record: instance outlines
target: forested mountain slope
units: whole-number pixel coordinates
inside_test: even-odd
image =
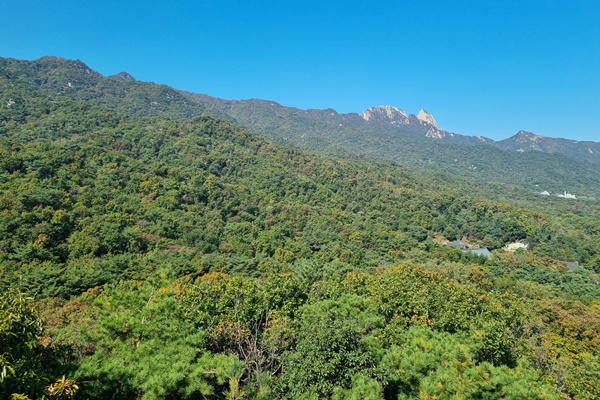
[[[22,88],[37,91],[42,95],[65,97],[85,101],[90,104],[100,105],[129,115],[148,116],[162,116],[183,119],[201,115],[203,107],[186,99],[177,91],[168,86],[137,81],[126,72],[106,77],[93,70],[79,60],[74,61],[56,57],[44,57],[34,61],[27,61],[5,58],[0,58],[0,78],[4,87],[2,102],[5,108],[9,108],[16,118],[30,111],[32,104],[24,104],[18,91]]]
[[[126,73],[105,77],[80,62],[51,57],[45,57],[31,62],[0,58],[0,75],[10,82],[42,90],[52,96],[58,95],[78,99],[131,115],[187,119],[210,111],[221,119],[228,117],[270,140],[320,154],[355,159],[382,160],[412,169],[420,169],[447,173],[472,178],[481,182],[496,182],[517,185],[536,192],[548,191],[554,194],[566,191],[581,197],[600,198],[600,154],[597,143],[568,141],[535,136],[536,142],[521,143],[515,148],[515,140],[494,141],[449,133],[409,115],[409,124],[396,124],[376,119],[368,121],[357,114],[339,114],[333,110],[302,110],[263,100],[230,101],[176,90],[167,86],[136,81]],[[14,114],[21,112],[22,106],[18,96],[6,91],[2,104],[15,103],[10,106]],[[427,137],[431,130],[439,136]]]
[[[502,148],[520,152],[528,152],[535,151],[553,154],[560,154],[575,160],[586,160],[596,163],[600,163],[600,143],[589,141],[577,141],[559,138],[551,138],[545,137],[524,131],[520,131],[512,137],[494,143]]]
[[[0,399],[19,392],[33,398],[215,398],[434,398],[598,398],[600,300],[600,210],[597,203],[551,207],[557,199],[524,199],[522,205],[482,197],[479,185],[456,177],[422,176],[389,164],[327,158],[272,144],[243,127],[196,110],[189,117],[130,106],[127,93],[121,105],[113,89],[90,98],[91,89],[70,97],[4,71],[0,75],[0,368]],[[441,239],[461,239],[492,249],[492,259],[480,258],[442,244]],[[529,243],[529,250],[510,253],[501,248],[514,240]],[[578,261],[584,266],[570,271],[563,261]]]
[[[217,110],[232,117],[241,124],[277,142],[326,155],[334,155],[357,159],[385,160],[407,168],[437,171],[474,179],[483,182],[497,182],[519,185],[531,191],[558,193],[565,191],[578,195],[599,198],[600,152],[598,143],[582,142],[575,144],[571,141],[538,137],[543,146],[534,147],[528,142],[514,148],[509,140],[497,142],[487,139],[453,134],[439,130],[427,124],[392,124],[379,121],[367,121],[357,114],[339,114],[333,110],[304,110],[282,106],[274,102],[259,100],[225,101],[208,96],[181,92],[205,107]],[[440,136],[426,137],[430,129],[435,129]]]

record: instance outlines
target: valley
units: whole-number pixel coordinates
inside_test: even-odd
[[[136,80],[126,72],[106,77],[79,61],[48,57],[33,61],[0,58],[0,370],[0,398],[58,398],[113,399],[332,398],[405,399],[409,398],[584,399],[599,397],[600,353],[600,168],[598,143],[546,138],[523,132],[501,142],[447,132],[424,110],[413,116],[396,107],[374,107],[360,114],[339,114],[333,110],[300,110],[265,100],[225,100]],[[446,245],[450,242],[465,242],[473,249],[488,249],[484,257]]]

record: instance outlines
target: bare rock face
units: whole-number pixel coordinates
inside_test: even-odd
[[[409,115],[403,110],[396,107],[390,106],[381,106],[377,107],[372,107],[362,112],[362,118],[367,121],[386,122],[390,124],[395,125],[410,124]]]
[[[432,114],[428,113],[426,110],[422,109],[418,112],[417,118],[421,121],[427,123],[439,129],[440,129],[435,119]]]
[[[391,106],[381,106],[377,107],[372,107],[362,112],[362,118],[366,121],[384,125],[390,125],[400,127],[405,127],[412,128],[413,133],[416,126],[424,137],[436,139],[443,139],[449,137],[455,137],[456,135],[445,131],[438,127],[437,123],[434,117],[426,111],[422,110],[416,115],[406,113],[404,110]]]
[[[372,107],[362,112],[362,118],[367,121],[374,122],[385,123],[393,125],[408,125],[416,122],[414,115],[410,115],[400,108],[386,105],[387,106]],[[441,130],[438,125],[433,115],[422,109],[419,112],[416,118],[422,125],[424,123],[429,125],[436,130]]]

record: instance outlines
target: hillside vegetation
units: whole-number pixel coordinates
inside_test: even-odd
[[[329,156],[390,162],[407,168],[441,172],[471,179],[480,182],[495,182],[519,186],[531,192],[549,191],[556,194],[565,191],[587,197],[600,198],[600,165],[598,161],[597,143],[593,143],[596,152],[588,158],[587,147],[582,141],[576,151],[565,145],[560,152],[556,147],[543,147],[548,152],[536,151],[519,152],[509,140],[488,144],[479,143],[472,137],[457,135],[440,139],[425,137],[428,126],[396,125],[366,122],[357,114],[339,114],[333,110],[303,110],[282,106],[274,102],[259,100],[227,101],[207,96],[182,92],[188,98],[207,108],[213,108],[233,118],[253,131],[278,143]],[[555,146],[560,140],[552,140]]]
[[[58,90],[51,77],[71,73],[63,64],[44,66],[47,82],[31,83],[30,69],[5,61],[0,74],[0,397],[153,399],[222,398],[352,398],[379,399],[436,398],[589,399],[598,397],[600,322],[600,209],[594,201],[576,205],[530,196],[515,187],[479,184],[447,175],[415,173],[395,165],[317,156],[271,143],[244,128],[171,95],[169,87],[157,95],[162,107],[158,112],[145,102],[159,86],[126,81],[124,87],[81,66],[81,74],[96,76],[96,98],[89,86],[74,96]],[[443,245],[443,239],[464,239],[493,251],[489,260]],[[526,242],[530,250],[511,253],[501,249],[515,240]],[[516,194],[514,202],[493,200],[494,191]],[[577,261],[583,266],[571,271],[563,261]]]

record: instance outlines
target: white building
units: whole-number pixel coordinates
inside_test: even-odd
[[[568,193],[565,190],[563,194],[556,195],[559,197],[569,199],[576,199],[576,196]]]
[[[528,245],[524,243],[520,242],[514,242],[516,243],[511,243],[505,246],[505,249],[508,251],[515,251],[518,249],[528,250]]]

